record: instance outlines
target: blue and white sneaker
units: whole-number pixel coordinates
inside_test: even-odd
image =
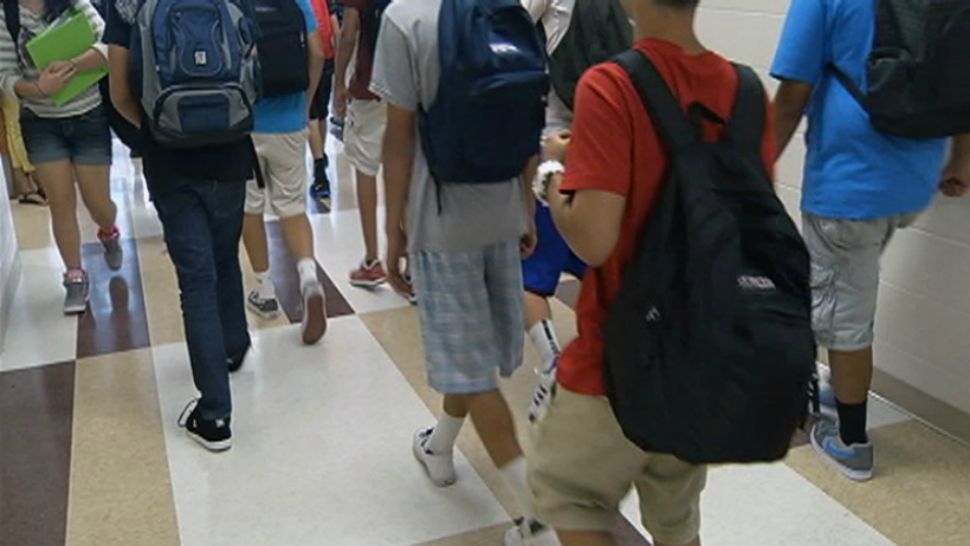
[[[833,465],[845,476],[856,481],[868,481],[873,477],[874,456],[874,448],[872,443],[846,445],[841,439],[838,424],[830,419],[822,419],[815,424],[811,432],[811,443],[816,452]]]

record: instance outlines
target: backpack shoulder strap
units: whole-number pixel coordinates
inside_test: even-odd
[[[868,111],[868,98],[864,92],[860,89],[846,72],[833,63],[828,63],[827,68],[833,75],[836,79],[850,94],[859,104],[863,109]]]
[[[765,91],[760,79],[753,69],[747,66],[739,64],[733,64],[734,68],[738,76],[738,84],[734,106],[728,126],[728,134],[731,140],[746,153],[757,157],[761,157],[761,152],[766,122],[766,102]]]
[[[19,4],[18,0],[3,0],[4,7],[5,25],[14,43],[15,48],[19,53],[19,48],[18,44],[21,27]]]
[[[642,53],[631,49],[617,56],[614,61],[628,73],[659,134],[670,150],[675,152],[693,144],[700,140],[695,127],[690,123],[679,102],[674,96],[669,87],[652,62]]]

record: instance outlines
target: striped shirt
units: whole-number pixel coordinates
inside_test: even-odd
[[[26,43],[46,29],[49,25],[42,17],[21,6],[20,10],[21,28],[19,43],[15,45],[13,39],[7,30],[4,12],[0,9],[0,88],[11,96],[18,96],[15,92],[14,87],[18,80],[36,81],[40,73],[30,60],[25,47]],[[66,104],[58,107],[51,98],[20,98],[22,105],[38,116],[44,118],[64,118],[84,114],[98,107],[102,101],[98,86],[93,86],[83,92]],[[72,0],[73,6],[87,16],[96,37],[95,49],[107,58],[107,46],[101,42],[105,26],[103,20],[89,0]]]

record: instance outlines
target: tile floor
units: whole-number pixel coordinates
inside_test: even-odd
[[[332,202],[310,206],[321,278],[328,281],[331,323],[326,339],[316,347],[299,346],[297,329],[285,314],[270,323],[250,317],[256,351],[233,380],[235,444],[233,451],[214,457],[187,441],[175,420],[193,392],[182,331],[175,275],[161,239],[161,229],[137,168],[119,145],[112,183],[129,257],[121,274],[112,276],[97,265],[96,245],[87,249],[99,289],[87,318],[68,318],[60,315],[60,260],[52,241],[46,210],[13,205],[24,269],[0,366],[0,546],[175,546],[313,546],[497,546],[510,518],[511,498],[469,426],[459,436],[459,485],[444,491],[431,487],[410,455],[411,432],[434,421],[441,399],[426,386],[416,312],[388,288],[366,291],[350,288],[345,275],[362,257],[360,226],[349,170],[338,149],[331,176],[339,179]],[[874,398],[871,417],[879,464],[877,479],[863,486],[845,481],[817,459],[809,446],[796,447],[786,461],[770,466],[714,468],[703,502],[705,539],[707,545],[970,546],[970,450],[931,431],[895,407]],[[526,365],[504,388],[515,409],[520,434],[528,450],[529,428],[523,416],[534,381],[535,354],[526,348]],[[613,531],[622,545],[649,545],[634,493],[625,503]],[[571,280],[552,304],[562,338],[575,336],[572,309],[577,286]],[[296,296],[284,273],[273,272],[285,297]],[[293,264],[271,234],[274,251],[284,269]],[[93,227],[81,212],[85,242],[93,242]],[[240,253],[248,287],[253,281],[245,253]]]

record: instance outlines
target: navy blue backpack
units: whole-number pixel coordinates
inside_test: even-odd
[[[529,159],[538,153],[544,121],[545,98],[550,88],[544,46],[535,25],[518,0],[443,0],[439,19],[439,52],[442,70],[437,95],[430,109],[420,114],[421,141],[433,176],[438,183],[494,183],[505,182],[521,174]]]

